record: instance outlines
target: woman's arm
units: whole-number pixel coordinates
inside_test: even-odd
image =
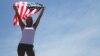
[[[21,28],[22,31],[24,29],[25,25],[22,21],[17,9],[14,5],[13,7],[15,11],[17,16],[18,16],[19,24]]]
[[[34,28],[36,29],[39,23],[42,16],[45,9],[45,7],[43,7],[36,21],[33,25]]]

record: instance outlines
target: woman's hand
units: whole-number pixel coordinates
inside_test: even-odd
[[[14,6],[14,3],[13,5],[13,9],[16,11],[14,12],[18,12],[17,8]]]

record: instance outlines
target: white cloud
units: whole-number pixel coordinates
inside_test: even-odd
[[[67,10],[61,11],[57,10],[58,12],[57,11],[56,16],[50,17],[51,18],[47,20],[50,21],[46,24],[45,28],[48,28],[44,30],[46,31],[45,32],[41,30],[43,34],[42,41],[38,42],[39,45],[36,44],[36,52],[37,56],[99,56],[100,54],[99,55],[100,49],[100,47],[96,47],[100,45],[96,44],[95,45],[95,46],[94,47],[90,45],[94,45],[93,43],[98,43],[100,41],[96,42],[96,40],[94,41],[93,39],[100,39],[99,36],[100,36],[99,33],[100,30],[98,29],[100,28],[99,23],[98,21],[100,17],[98,15],[98,11],[97,9],[99,5],[98,4],[94,5],[95,6],[91,5],[93,3],[95,4],[96,2],[95,3],[92,0],[90,3],[88,0],[87,4],[89,7],[87,10],[87,7],[80,8],[82,9],[80,11],[76,10],[76,12],[75,11],[74,14],[71,15],[71,13],[69,17],[65,16],[65,14],[68,14],[64,12]],[[95,7],[94,9],[90,9],[94,7],[96,6],[96,10]],[[79,13],[77,13],[77,12],[81,12]],[[75,13],[76,13],[77,14],[76,16]],[[71,11],[73,10],[68,10]],[[73,16],[75,17],[70,17]],[[72,29],[72,33],[71,31]],[[38,37],[40,37],[39,35]],[[88,4],[89,2],[89,5]],[[41,36],[41,33],[40,34]]]
[[[80,32],[78,32],[73,34],[67,35],[63,34],[56,36],[58,35],[53,35],[49,37],[59,37],[57,38],[59,39],[56,38],[58,40],[52,40],[54,41],[51,40],[50,42],[39,44],[41,45],[37,45],[36,52],[37,56],[42,56],[40,55],[45,56],[63,56],[61,55],[66,56],[79,56],[84,55],[82,56],[86,55],[90,56],[93,55],[91,56],[96,55],[100,55],[98,52],[100,49],[99,47],[99,50],[95,50],[95,48],[93,48],[87,44],[90,44],[88,43],[88,39],[95,38],[91,36],[94,36],[98,31],[99,30],[92,28],[94,29],[85,29]],[[95,51],[95,53],[92,52]],[[56,39],[54,38],[52,38],[54,39]]]

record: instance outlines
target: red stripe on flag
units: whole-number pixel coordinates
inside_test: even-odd
[[[27,2],[17,2],[19,3],[15,3],[14,5],[18,10],[18,12],[20,16],[22,21],[24,21],[26,18],[27,17],[38,12],[38,9],[35,9],[31,10],[26,7],[27,6]],[[19,24],[18,17],[16,14],[14,17],[14,25],[18,25]]]

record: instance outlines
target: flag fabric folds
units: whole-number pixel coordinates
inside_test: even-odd
[[[27,17],[38,12],[43,6],[43,5],[38,3],[32,2],[22,2],[22,1],[14,3],[13,7],[14,5],[18,10],[18,12],[20,16],[22,21],[25,21]],[[17,25],[19,25],[18,16],[15,14],[13,22],[15,27],[16,24]]]

